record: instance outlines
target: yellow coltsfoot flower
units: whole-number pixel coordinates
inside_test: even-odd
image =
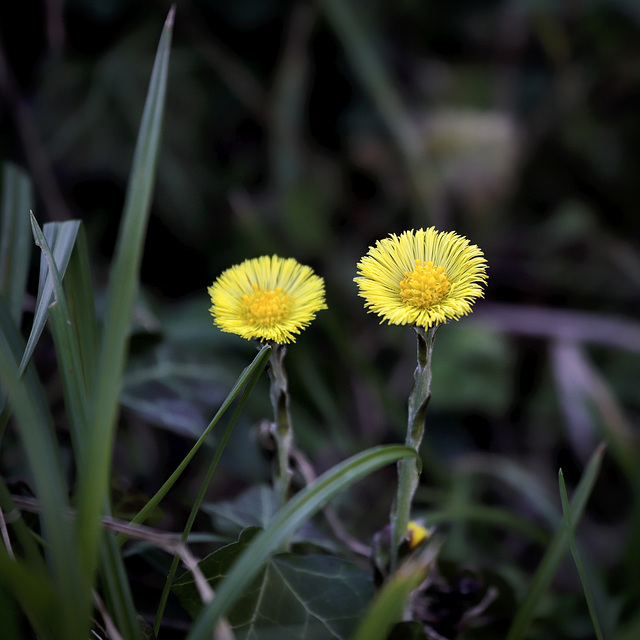
[[[354,279],[369,311],[377,314],[390,324],[409,325],[426,328],[458,318],[471,312],[471,308],[476,299],[483,296],[483,288],[487,280],[487,263],[481,250],[464,237],[452,232],[439,232],[433,227],[426,229],[406,231],[398,236],[394,234],[377,242],[358,263],[358,275]]]
[[[208,289],[212,304],[210,310],[215,323],[222,331],[234,333],[246,339],[255,339],[283,344],[295,342],[296,335],[314,319],[317,311],[327,308],[325,301],[324,282],[310,267],[300,264],[292,258],[284,259],[274,255],[247,260],[224,271]]]

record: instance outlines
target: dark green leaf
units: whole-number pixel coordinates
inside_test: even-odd
[[[238,640],[302,640],[347,639],[353,631],[364,609],[373,595],[373,587],[369,573],[342,559],[326,555],[308,555],[280,554],[271,558],[261,573],[246,589],[229,614],[229,619]],[[259,529],[244,531],[239,541],[222,548],[201,562],[200,567],[214,587],[226,574],[232,564]],[[187,610],[195,617],[202,607],[191,574],[184,574],[174,585],[174,590]]]

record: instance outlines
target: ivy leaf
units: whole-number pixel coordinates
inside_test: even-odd
[[[230,501],[203,504],[202,509],[211,515],[215,531],[235,538],[243,530],[250,527],[257,527],[266,528],[271,521],[278,508],[279,502],[273,488],[265,484],[258,484],[249,488]],[[334,538],[323,531],[313,521],[309,521],[293,534],[291,542],[295,544],[306,543],[314,545],[326,551],[338,552],[339,548]]]
[[[273,556],[229,613],[228,619],[238,640],[347,640],[355,629],[364,610],[374,595],[370,574],[348,561],[331,556],[318,554],[302,555],[286,553]],[[224,576],[236,558],[260,529],[253,528],[243,531],[239,540],[216,551],[201,562],[199,566],[214,588]],[[173,590],[187,611],[195,618],[202,606],[191,573],[185,573],[173,584]]]

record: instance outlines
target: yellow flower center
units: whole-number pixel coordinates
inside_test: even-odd
[[[446,296],[450,288],[450,283],[442,267],[435,267],[431,261],[427,262],[415,260],[415,269],[410,272],[405,272],[405,276],[400,283],[400,297],[406,305],[421,308],[430,307]]]
[[[253,292],[250,294],[244,294],[241,301],[240,318],[247,323],[261,327],[270,327],[284,320],[289,313],[291,300],[291,296],[284,291],[280,286],[273,290],[266,290],[261,288],[256,284],[252,284]]]

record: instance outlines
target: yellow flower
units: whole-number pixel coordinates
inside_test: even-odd
[[[271,341],[282,344],[295,342],[295,336],[313,320],[317,311],[327,308],[325,303],[323,279],[313,273],[312,268],[300,264],[292,258],[284,259],[274,255],[247,260],[224,271],[208,289],[212,304],[210,311],[217,326],[223,331],[237,334],[246,339],[255,339]]]
[[[471,245],[466,238],[453,232],[440,232],[432,228],[406,231],[398,236],[394,234],[376,243],[358,263],[358,276],[354,279],[369,311],[377,314],[390,324],[411,325],[427,328],[470,313],[473,302],[483,296],[483,287],[487,279],[487,264],[482,252],[476,245]]]

